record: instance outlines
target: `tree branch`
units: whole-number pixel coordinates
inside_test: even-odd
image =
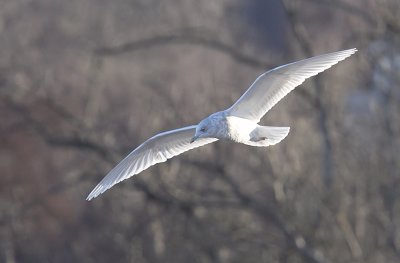
[[[191,164],[201,169],[211,170],[217,173],[219,177],[229,185],[234,195],[240,202],[242,207],[252,210],[256,215],[263,219],[263,222],[268,222],[273,223],[274,226],[282,232],[288,245],[300,254],[307,262],[318,263],[322,263],[326,261],[322,258],[319,258],[307,244],[302,236],[294,231],[289,229],[283,221],[279,217],[277,211],[264,204],[260,204],[257,200],[246,194],[241,190],[239,185],[229,176],[227,175],[223,165],[218,163],[211,164],[198,161],[190,161]]]
[[[267,63],[263,60],[247,55],[233,47],[203,33],[195,33],[191,30],[185,30],[178,33],[173,33],[150,37],[145,39],[129,42],[113,47],[102,47],[94,50],[94,54],[102,56],[113,56],[128,53],[160,46],[176,44],[185,44],[206,47],[206,48],[221,52],[229,56],[237,62],[256,68],[262,68],[264,69],[273,67],[273,65]]]

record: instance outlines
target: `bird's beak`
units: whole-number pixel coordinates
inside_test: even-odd
[[[190,143],[192,143],[196,141],[199,137],[200,136],[196,135],[191,139]]]

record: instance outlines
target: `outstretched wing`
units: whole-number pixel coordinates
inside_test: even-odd
[[[86,200],[91,200],[104,192],[119,182],[139,173],[144,170],[153,165],[161,162],[165,162],[166,160],[189,150],[218,140],[214,138],[201,138],[192,143],[189,142],[195,133],[196,125],[195,125],[161,133],[154,136],[146,141],[134,150],[104,177],[100,183],[96,186],[88,196]]]
[[[292,63],[278,67],[267,72],[258,77],[250,87],[239,99],[232,107],[227,110],[229,115],[240,117],[259,122],[262,117],[277,103],[297,86],[304,82],[308,78],[317,74],[329,68],[340,61],[341,61],[358,51],[355,49],[346,50],[318,56]]]

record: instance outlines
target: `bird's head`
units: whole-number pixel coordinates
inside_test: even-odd
[[[207,118],[203,120],[197,125],[195,134],[193,138],[192,138],[190,142],[192,143],[196,141],[197,139],[201,138],[214,137],[212,136],[213,132],[213,128],[211,120],[208,118]]]

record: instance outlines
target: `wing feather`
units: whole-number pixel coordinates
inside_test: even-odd
[[[168,159],[194,148],[219,140],[214,138],[201,138],[192,143],[189,142],[195,133],[196,125],[194,125],[178,129],[161,133],[150,138],[134,150],[106,175],[87,197],[87,201],[93,199],[121,181],[141,172],[149,167],[158,163],[164,162]]]
[[[356,52],[356,48],[347,50],[331,53],[318,56],[292,63],[278,67],[267,72],[258,77],[250,87],[231,108],[227,109],[229,115],[235,116],[252,120],[257,122],[277,103],[296,87],[304,82],[307,78],[314,76],[350,56]]]

